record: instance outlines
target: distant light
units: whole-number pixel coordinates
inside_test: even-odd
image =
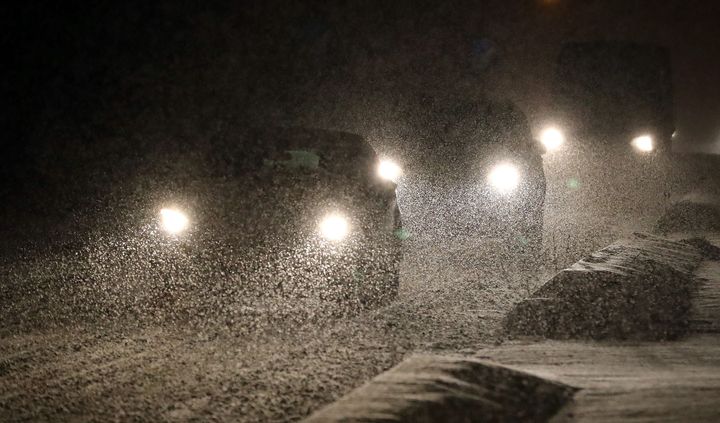
[[[648,135],[642,135],[644,136],[639,136],[633,139],[632,144],[638,151],[645,152],[650,152],[654,150],[654,141],[652,137]]]
[[[378,165],[378,175],[383,179],[391,181],[396,182],[402,173],[402,168],[392,160],[382,159]]]
[[[177,234],[188,228],[189,220],[185,214],[175,209],[164,208],[160,210],[160,221],[162,229],[171,234]]]
[[[319,226],[320,234],[326,239],[330,241],[341,241],[349,234],[349,224],[347,219],[342,215],[333,213],[326,216],[322,219]]]
[[[555,127],[548,127],[542,131],[540,136],[540,140],[545,147],[548,152],[554,151],[559,149],[563,145],[565,141],[565,137],[562,131]]]
[[[503,163],[493,167],[488,176],[488,181],[493,188],[502,193],[509,193],[513,191],[518,187],[520,180],[520,173],[515,165]]]

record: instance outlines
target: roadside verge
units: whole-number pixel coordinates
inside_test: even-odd
[[[305,422],[422,422],[523,421],[546,421],[571,399],[576,389],[561,383],[555,382],[475,358],[427,355],[413,355],[398,365],[309,417]]]
[[[510,336],[539,336],[552,339],[577,339],[660,340],[677,339],[686,334],[689,326],[692,297],[698,287],[693,274],[705,257],[702,240],[674,241],[646,234],[635,233],[632,237],[618,241],[594,253],[557,274],[536,290],[532,296],[516,305],[506,318],[505,329]]]

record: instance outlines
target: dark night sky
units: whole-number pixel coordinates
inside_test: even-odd
[[[413,46],[421,45],[418,54],[444,50],[454,40],[450,35],[437,51],[433,45],[433,31],[456,31],[492,41],[497,48],[496,60],[483,76],[482,88],[493,96],[517,101],[537,128],[552,114],[551,89],[554,61],[563,41],[620,39],[663,44],[671,49],[674,70],[676,115],[681,147],[720,151],[720,1],[586,0],[487,0],[446,3],[416,2],[401,7],[398,3],[332,2],[333,6],[310,2],[303,6],[280,2],[214,2],[210,8],[201,2],[158,2],[162,7],[132,1],[107,7],[97,3],[92,6],[29,2],[3,11],[6,62],[1,85],[6,110],[1,121],[7,128],[3,142],[8,151],[24,149],[28,139],[46,119],[64,120],[69,127],[93,114],[97,120],[111,119],[96,112],[118,100],[130,80],[136,80],[154,66],[176,77],[179,68],[189,70],[181,77],[193,82],[203,78],[227,78],[235,88],[217,94],[232,103],[231,95],[247,100],[250,90],[257,95],[266,87],[300,84],[312,74],[321,79],[344,79],[343,69],[357,60],[356,48],[383,51],[383,42],[389,47],[377,57],[412,55],[414,51],[403,51],[396,28],[406,28],[419,34]],[[161,89],[155,87],[141,94],[151,103]],[[193,68],[219,69],[223,66],[234,70],[201,73]],[[265,75],[270,67],[278,70],[275,76]],[[324,51],[333,52],[330,59],[321,57]],[[125,99],[121,99],[134,107],[139,103]],[[282,68],[295,69],[282,76]],[[193,63],[185,56],[189,50]]]

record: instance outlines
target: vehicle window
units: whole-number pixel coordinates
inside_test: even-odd
[[[262,164],[267,167],[301,168],[315,170],[319,168],[320,162],[320,157],[316,152],[309,150],[287,150],[282,153],[281,157],[277,158],[273,157],[264,159]]]

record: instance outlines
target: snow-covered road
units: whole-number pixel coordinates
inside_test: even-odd
[[[498,342],[501,319],[514,303],[529,295],[535,286],[555,271],[633,231],[650,230],[662,209],[647,207],[635,208],[635,216],[617,209],[601,211],[586,206],[581,200],[558,202],[557,188],[565,182],[548,171],[550,186],[545,215],[544,254],[536,267],[524,270],[492,255],[488,250],[467,241],[416,238],[409,241],[403,266],[399,300],[387,306],[346,320],[327,322],[324,326],[255,337],[238,336],[223,330],[194,331],[179,327],[154,327],[111,331],[90,327],[69,329],[65,328],[2,336],[0,340],[0,421],[241,421],[296,421],[401,361],[411,352],[473,353],[478,345]]]

